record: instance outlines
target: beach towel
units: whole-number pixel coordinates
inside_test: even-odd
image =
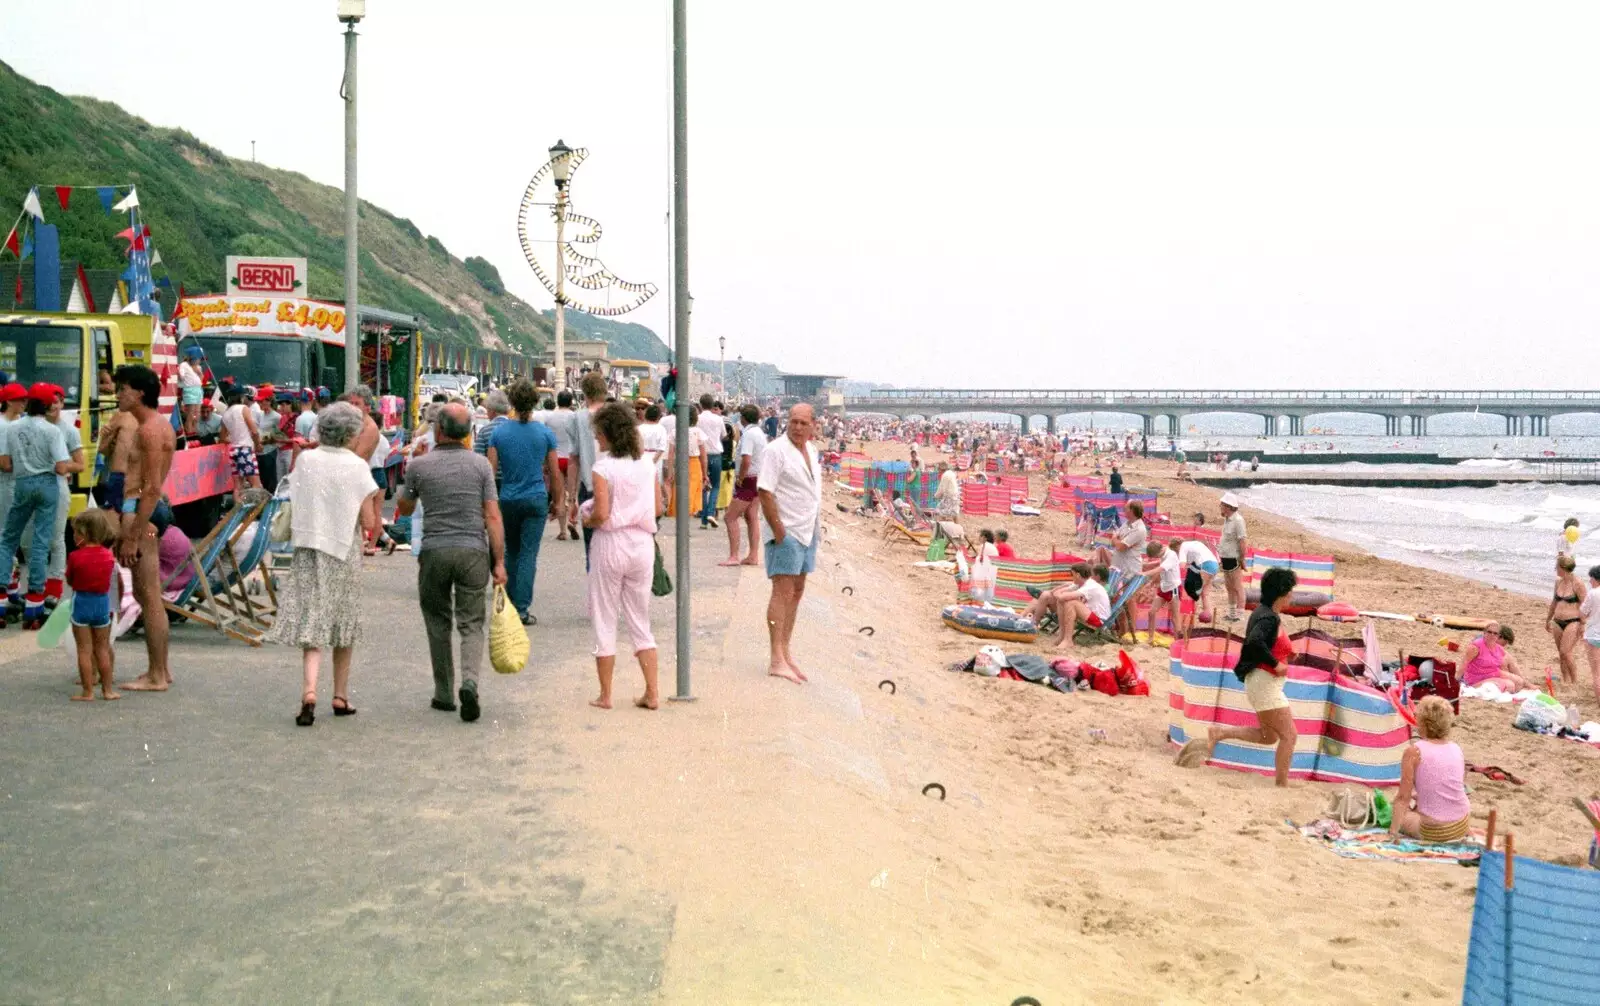
[[[1289,636],[1292,648],[1285,689],[1299,734],[1290,772],[1291,778],[1382,786],[1399,785],[1401,758],[1410,739],[1410,728],[1387,694],[1353,677],[1364,669],[1365,654],[1359,639],[1337,639],[1319,630],[1305,630]],[[1180,746],[1193,738],[1203,738],[1211,725],[1250,727],[1258,723],[1234,668],[1243,639],[1210,627],[1195,628],[1187,642],[1176,640],[1170,650],[1169,741]],[[1227,740],[1217,746],[1208,764],[1265,775],[1274,774],[1274,748]]]
[[[1456,865],[1477,863],[1485,851],[1481,841],[1472,839],[1455,843],[1428,843],[1402,836],[1392,838],[1387,828],[1355,829],[1347,828],[1332,819],[1324,819],[1304,825],[1296,825],[1291,821],[1284,822],[1307,838],[1325,846],[1342,858],[1365,860],[1382,860],[1398,862],[1429,862]]]

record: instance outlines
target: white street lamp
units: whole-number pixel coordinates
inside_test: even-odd
[[[719,380],[721,395],[726,399],[728,395],[726,381],[725,348],[726,340],[724,336],[719,336],[719,365],[720,373]]]
[[[365,15],[365,0],[337,0],[337,19],[345,25],[345,72],[340,93],[345,103],[345,183],[344,187],[345,251],[344,283],[345,287],[345,390],[353,390],[360,382],[360,327],[358,293],[358,261],[357,127],[357,37],[355,26]]]
[[[568,202],[568,185],[570,177],[572,150],[559,139],[548,151],[554,181],[557,191],[554,209],[556,233],[555,242],[555,335],[554,339],[555,371],[554,389],[559,393],[567,385],[564,349],[565,309],[565,267],[563,255],[564,233]]]

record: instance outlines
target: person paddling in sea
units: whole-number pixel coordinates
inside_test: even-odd
[[[1292,653],[1292,646],[1283,631],[1280,613],[1288,604],[1297,581],[1296,574],[1288,568],[1274,567],[1263,573],[1260,586],[1261,602],[1248,619],[1245,639],[1234,672],[1241,682],[1260,725],[1254,728],[1210,726],[1206,738],[1189,741],[1179,753],[1178,762],[1186,765],[1209,761],[1217,744],[1225,739],[1263,745],[1276,745],[1274,764],[1275,786],[1287,787],[1297,735],[1291,708],[1284,690],[1288,660]],[[1197,759],[1193,752],[1197,749],[1204,751],[1204,759]]]

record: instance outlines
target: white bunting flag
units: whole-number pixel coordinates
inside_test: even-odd
[[[113,210],[120,212],[124,212],[138,207],[139,203],[137,195],[136,188],[130,188],[128,195],[114,206]]]
[[[162,260],[159,251],[152,251],[151,264],[152,266],[161,264]]]
[[[29,215],[40,221],[44,220],[41,206],[36,189],[30,189],[24,201],[24,211]]]

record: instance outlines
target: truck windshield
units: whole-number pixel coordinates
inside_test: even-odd
[[[218,382],[231,378],[238,384],[257,385],[269,382],[279,390],[299,390],[306,380],[304,346],[301,340],[287,337],[233,337],[219,336],[185,337],[183,347],[198,342],[205,351],[208,365]]]
[[[11,375],[11,379],[26,386],[40,381],[55,384],[66,390],[65,407],[76,408],[81,405],[80,390],[83,331],[78,327],[32,324],[0,324],[0,369]]]

